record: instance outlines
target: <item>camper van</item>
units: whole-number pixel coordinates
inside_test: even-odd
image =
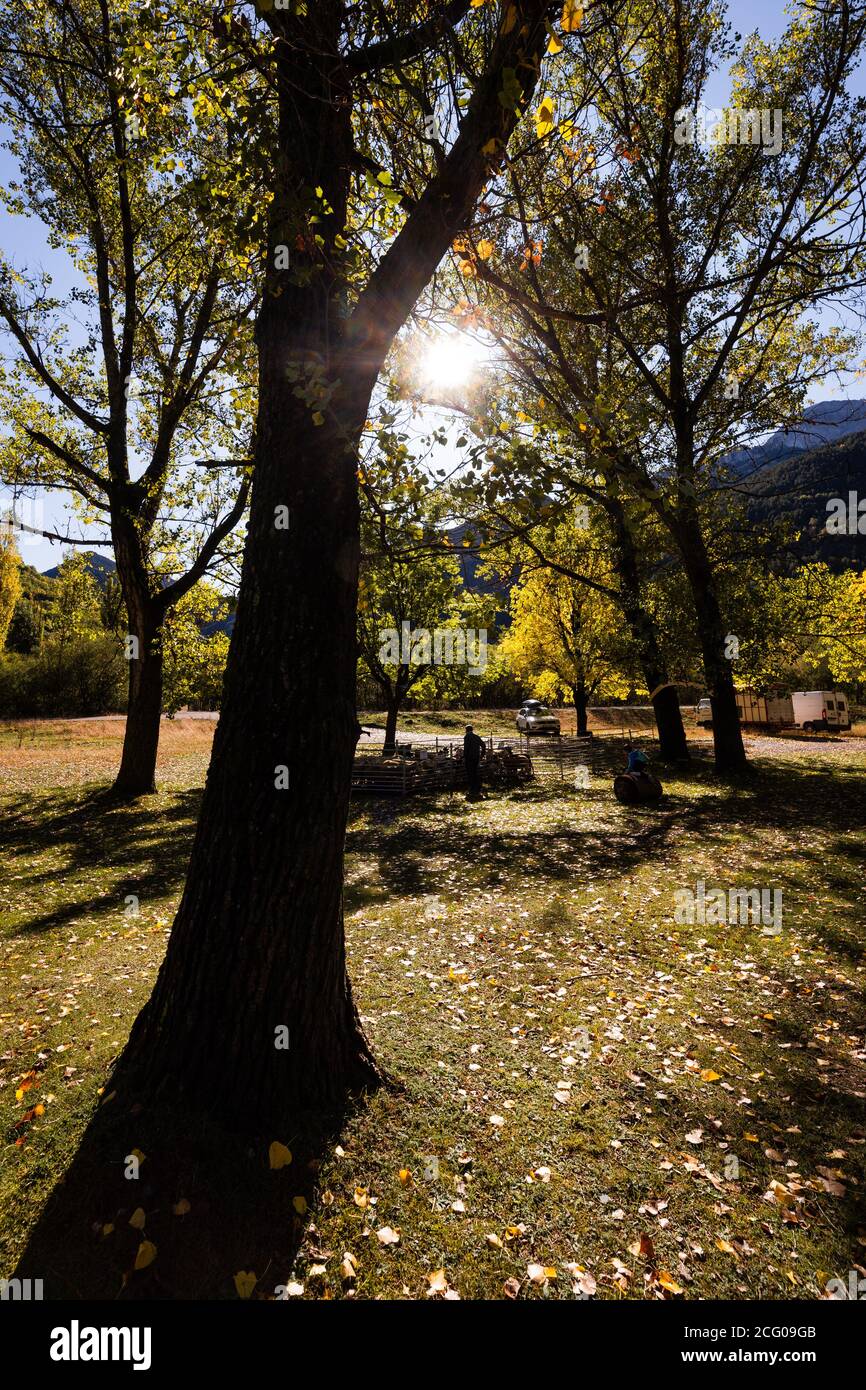
[[[805,731],[828,730],[849,730],[851,726],[850,714],[847,699],[844,693],[838,690],[828,691],[807,691],[793,692],[792,697],[795,725]]]

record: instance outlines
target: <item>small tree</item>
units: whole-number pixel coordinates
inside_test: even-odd
[[[71,494],[81,523],[113,548],[127,616],[129,688],[127,723],[116,789],[131,795],[153,791],[162,699],[164,622],[169,611],[217,561],[221,546],[244,513],[249,480],[242,468],[197,472],[192,465],[207,456],[246,455],[250,431],[251,317],[257,299],[245,265],[217,218],[210,216],[203,188],[226,154],[224,133],[210,127],[187,81],[203,39],[177,17],[170,62],[160,64],[143,32],[141,7],[93,0],[35,0],[31,5],[7,7],[0,19],[0,112],[20,173],[0,194],[10,212],[42,219],[54,247],[67,251],[76,284],[65,297],[56,296],[47,277],[0,261],[0,317],[13,351],[11,365],[0,373],[0,400],[8,433],[0,448],[0,475],[18,491],[37,487]]]
[[[500,644],[502,657],[516,675],[531,683],[535,694],[549,700],[566,691],[575,707],[577,734],[587,734],[587,707],[596,696],[621,697],[635,684],[636,652],[617,605],[605,589],[610,565],[583,547],[584,563],[579,569],[572,539],[569,571],[529,561],[510,597],[512,621]]]

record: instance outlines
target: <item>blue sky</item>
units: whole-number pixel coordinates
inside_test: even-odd
[[[67,257],[48,246],[43,225],[37,219],[17,218],[0,211],[0,244],[6,257],[20,268],[44,267],[54,278],[57,289],[62,292],[72,284],[72,271]],[[787,8],[775,0],[733,0],[728,9],[730,23],[743,37],[757,29],[764,38],[774,39],[785,29]],[[44,570],[58,563],[66,549],[61,545],[22,536],[19,540],[22,556],[27,563]],[[45,498],[44,525],[50,529],[65,530],[65,509],[61,498]],[[710,80],[705,103],[710,106],[723,105],[728,93],[728,80],[725,72],[719,72]],[[866,387],[852,379],[846,388],[830,384],[823,390],[815,392],[812,398],[866,395]],[[0,182],[15,176],[14,162],[5,150],[0,150]],[[861,73],[856,88],[866,90]],[[450,463],[447,458],[440,466]]]

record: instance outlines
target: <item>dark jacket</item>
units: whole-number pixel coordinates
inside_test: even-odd
[[[474,733],[468,733],[464,736],[463,745],[464,760],[467,764],[472,763],[479,764],[484,747],[483,741],[478,735]]]

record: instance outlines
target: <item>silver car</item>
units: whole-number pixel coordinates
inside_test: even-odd
[[[560,735],[560,721],[547,707],[537,700],[528,700],[523,702],[516,716],[516,725],[518,730],[528,735],[537,734]]]

